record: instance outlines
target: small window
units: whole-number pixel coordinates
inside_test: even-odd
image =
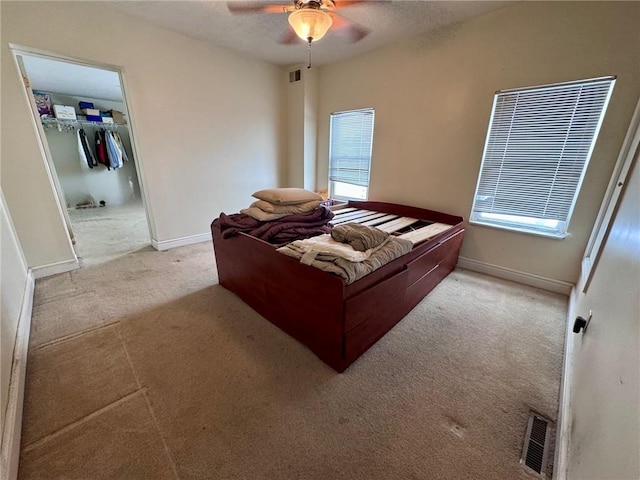
[[[496,92],[470,219],[472,223],[559,238],[564,238],[575,203],[615,82],[615,76],[565,83]]]
[[[330,119],[329,177],[329,194],[330,198],[341,200],[366,200],[368,196],[373,135],[374,109],[357,110],[333,113]]]

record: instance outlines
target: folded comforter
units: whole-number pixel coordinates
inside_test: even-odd
[[[349,244],[336,241],[330,234],[324,234],[310,238],[295,241],[289,244],[289,247],[303,254],[311,253],[316,254],[319,252],[328,254],[332,254],[336,256],[352,262],[361,262],[369,258],[377,249],[382,247],[389,239],[388,236],[382,242],[367,250],[363,251],[357,251]],[[300,260],[304,263],[304,257]]]
[[[248,215],[240,213],[228,215],[221,213],[219,218],[213,221],[213,225],[219,225],[223,238],[229,238],[242,232],[268,242],[278,244],[318,235],[330,233],[328,222],[335,216],[330,209],[324,206],[320,206],[310,213],[289,215],[275,220],[263,222],[255,219]]]
[[[349,284],[350,284],[397,258],[411,251],[413,244],[409,241],[391,236],[388,241],[375,249],[365,260],[353,262],[333,253],[315,250],[301,246],[305,241],[294,242],[276,250],[281,253],[298,259],[303,263],[340,276]]]

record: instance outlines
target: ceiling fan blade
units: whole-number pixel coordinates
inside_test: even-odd
[[[361,5],[367,2],[360,0],[334,0],[333,3],[335,8],[344,8],[350,6],[357,5]]]
[[[346,7],[353,6],[372,4],[378,4],[391,3],[391,0],[333,0],[333,8],[337,9],[341,9]]]
[[[289,3],[285,4],[266,4],[262,2],[231,1],[227,3],[228,10],[233,14],[256,13],[280,13],[292,11],[296,8]]]
[[[289,29],[282,36],[278,41],[278,43],[286,45],[297,44],[295,43],[301,42],[301,40],[295,32],[290,26]]]
[[[336,34],[345,38],[349,41],[353,43],[357,42],[365,37],[370,33],[370,29],[349,20],[339,15],[334,12],[330,12],[330,14],[333,19],[333,24],[332,29]]]

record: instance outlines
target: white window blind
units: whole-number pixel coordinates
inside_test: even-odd
[[[496,92],[470,222],[564,238],[575,202],[615,81],[615,76],[574,82]]]
[[[363,109],[353,111],[339,112],[331,114],[330,125],[329,176],[330,188],[335,191],[335,185],[346,185],[368,188],[369,184],[373,134],[374,109]]]

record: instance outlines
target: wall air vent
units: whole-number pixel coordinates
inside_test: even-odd
[[[524,465],[525,469],[543,479],[547,479],[546,472],[549,451],[550,429],[550,420],[535,414],[531,413],[529,420],[525,437],[522,455],[520,463]]]
[[[299,69],[294,71],[289,72],[289,82],[292,83],[297,82],[301,80],[301,70]]]

